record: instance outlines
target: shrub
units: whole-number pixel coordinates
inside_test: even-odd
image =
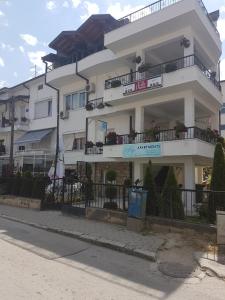
[[[114,170],[108,170],[106,174],[106,180],[112,183],[112,182],[116,180],[117,174],[118,173]]]
[[[225,164],[224,153],[223,148],[221,143],[217,143],[215,148],[213,166],[211,181],[211,190],[214,191],[225,191]],[[225,207],[224,193],[219,193],[215,194],[210,194],[209,201],[209,221],[213,223],[215,222],[216,218],[216,208],[220,208],[224,209]]]
[[[106,144],[109,145],[116,145],[117,143],[117,136],[116,132],[109,132],[106,137]]]
[[[20,175],[19,171],[13,179],[12,192],[13,195],[18,196],[20,194],[21,182],[21,173]]]
[[[116,202],[105,202],[103,206],[104,210],[105,209],[117,210],[118,208],[118,206]]]
[[[158,196],[156,190],[156,188],[152,172],[152,164],[150,160],[146,168],[144,178],[144,182],[143,186],[146,191],[148,191],[147,201],[146,206],[146,213],[149,214],[153,215],[157,215],[158,209]]]
[[[24,172],[21,178],[21,185],[20,192],[20,196],[27,197],[31,197],[32,195],[33,181],[32,174],[28,171]]]
[[[40,176],[36,176],[38,177],[34,178],[32,189],[32,198],[43,199],[44,199],[45,193],[45,181],[44,177]]]
[[[169,218],[180,219],[184,219],[184,209],[181,196],[181,192],[178,189],[177,181],[174,172],[173,167],[170,167],[168,173],[162,193],[160,201],[159,210],[160,216]]]

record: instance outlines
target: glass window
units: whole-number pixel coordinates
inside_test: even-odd
[[[45,118],[48,117],[52,116],[52,100],[44,100],[46,101],[42,101],[35,103],[35,119]]]
[[[65,96],[65,106],[66,110],[75,110],[80,108],[84,108],[86,103],[86,94],[83,90],[72,94],[68,95]]]

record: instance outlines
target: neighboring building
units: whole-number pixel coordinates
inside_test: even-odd
[[[125,178],[130,177],[134,180],[143,179],[144,169],[149,160],[152,160],[155,178],[158,185],[163,185],[168,167],[174,166],[178,181],[185,189],[195,189],[195,183],[202,183],[202,168],[212,166],[215,139],[205,129],[219,130],[219,112],[222,102],[222,96],[220,88],[218,63],[221,55],[221,41],[216,25],[219,15],[218,11],[208,14],[202,2],[197,0],[163,1],[163,5],[155,3],[118,21],[107,15],[93,15],[76,31],[62,32],[49,46],[58,52],[42,58],[51,63],[47,76],[47,82],[60,89],[60,133],[64,139],[66,168],[78,169],[88,161],[93,167],[95,181],[100,182],[104,181],[106,171],[110,168],[117,170],[118,174],[117,183],[122,183]]]
[[[14,161],[15,171],[30,171],[34,174],[39,172],[44,173],[48,172],[54,158],[55,144],[56,110],[56,98],[55,91],[44,85],[44,76],[42,75],[27,81],[8,89],[5,88],[1,90],[0,95],[1,124],[0,133],[1,144],[4,145],[5,150],[0,157],[0,172],[3,173],[9,162],[10,147],[11,141],[12,101],[15,101],[15,115],[14,119],[15,123],[14,130]]]
[[[221,134],[225,139],[225,80],[223,81],[221,81],[222,92],[223,96],[223,105],[220,112],[220,128]]]

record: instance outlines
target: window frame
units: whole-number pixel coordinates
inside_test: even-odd
[[[80,90],[70,93],[64,95],[64,107],[66,111],[72,110],[74,111],[82,109],[84,109],[86,104],[87,98],[87,92],[83,89],[81,90]],[[77,95],[78,95],[79,95],[78,98]],[[68,100],[69,97],[69,102]],[[76,100],[76,96],[77,98]]]
[[[35,120],[47,118],[52,117],[52,100],[51,98],[47,98],[49,99],[42,100],[34,103],[34,118]],[[37,105],[41,103],[45,103],[43,102],[47,102],[47,115],[41,116],[37,116],[36,113]]]

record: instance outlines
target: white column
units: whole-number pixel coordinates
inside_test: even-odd
[[[141,49],[139,49],[136,53],[136,59],[139,55],[141,58],[141,63],[140,64],[136,64],[136,71],[138,71],[138,67],[143,63],[145,63],[145,50]]]
[[[184,100],[184,123],[186,127],[190,127],[195,126],[195,100],[192,94],[190,94],[186,96]]]
[[[144,130],[144,107],[136,107],[135,112],[135,131],[139,133],[143,132]]]
[[[219,111],[217,114],[213,114],[211,117],[211,128],[212,130],[216,129],[214,130],[219,130]]]
[[[137,179],[142,180],[143,180],[143,165],[138,161],[134,161],[133,168],[134,166],[133,172],[134,172],[133,176],[134,174],[133,179],[134,177],[134,183]]]
[[[189,40],[190,44],[191,45],[187,48],[183,46],[184,50],[184,58],[185,56],[184,63],[184,67],[189,67],[193,65],[194,65],[194,55],[193,57],[194,51],[194,39],[192,35],[188,34],[187,33],[184,37],[188,40]]]
[[[196,210],[195,207],[196,200],[196,196],[194,191],[192,192],[189,190],[195,190],[195,166],[194,162],[192,158],[187,158],[185,159],[184,168],[184,189],[189,191],[184,192],[183,197],[183,198],[185,213],[190,216],[193,215],[195,215]]]

